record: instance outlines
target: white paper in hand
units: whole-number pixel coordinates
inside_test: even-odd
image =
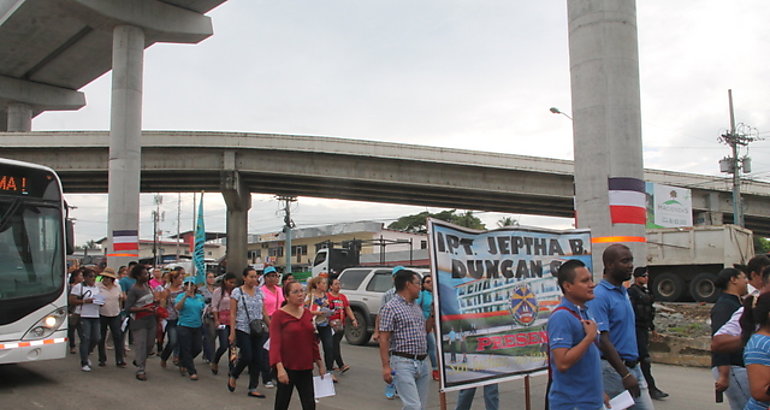
[[[330,373],[326,373],[323,379],[319,376],[313,376],[314,390],[314,394],[315,398],[319,398],[333,396],[336,394],[331,375]]]
[[[635,403],[629,391],[625,390],[610,400],[610,404],[611,410],[621,410],[626,409],[634,405]]]

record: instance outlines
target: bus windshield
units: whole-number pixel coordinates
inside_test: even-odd
[[[0,197],[0,303],[7,300],[38,296],[60,291],[64,281],[62,220],[61,211],[56,206],[37,201],[31,201],[22,197]]]

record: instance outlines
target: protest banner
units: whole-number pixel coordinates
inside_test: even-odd
[[[567,230],[563,231],[526,227],[510,227],[489,231],[478,231],[461,227],[439,220],[429,219],[431,266],[434,273],[434,304],[438,339],[437,352],[442,373],[440,391],[449,391],[512,380],[547,369],[547,334],[545,328],[550,311],[560,302],[561,293],[555,276],[559,266],[569,259],[579,259],[591,268],[591,239],[589,230]]]

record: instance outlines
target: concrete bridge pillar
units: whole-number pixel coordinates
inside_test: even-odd
[[[706,211],[699,212],[695,215],[694,222],[695,225],[723,225],[723,212],[721,212],[719,193],[714,192],[710,192],[706,200],[706,204],[708,208]]]
[[[615,203],[629,201],[621,204],[645,206],[644,194],[633,194],[643,180],[639,72],[635,0],[567,0],[574,143],[575,177],[575,199],[577,227],[591,229],[593,241],[593,269],[595,278],[601,278],[603,270],[601,255],[609,244],[619,242],[630,247],[634,255],[636,266],[646,265],[645,221],[613,223],[610,212],[609,178],[619,187],[633,189],[614,199]]]
[[[227,248],[226,253],[227,271],[240,275],[243,270],[247,265],[247,238],[248,212],[251,206],[251,195],[247,187],[241,180],[238,171],[233,170],[223,172],[221,184],[221,189],[227,208],[226,228],[227,238],[226,244]]]
[[[33,109],[30,105],[22,103],[9,103],[7,109],[7,131],[12,132],[27,132],[31,131],[31,125],[33,114]]]
[[[140,27],[127,25],[117,25],[113,31],[113,58],[110,139],[108,174],[108,236],[110,240],[110,248],[107,255],[109,265],[116,268],[138,258],[139,197],[140,189],[141,152],[143,69],[143,55],[145,44],[145,33]]]

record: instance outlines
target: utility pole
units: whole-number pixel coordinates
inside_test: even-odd
[[[160,210],[160,205],[162,204],[163,198],[161,195],[157,194],[154,197],[154,203],[157,209],[152,212],[153,220],[153,264],[155,267],[159,266],[158,253],[159,227],[159,223],[164,215],[162,217]]]
[[[180,231],[181,209],[181,193],[178,193],[177,206],[177,224],[176,247],[176,261],[178,262],[180,258]]]
[[[744,173],[751,173],[751,160],[746,153],[743,157],[739,157],[739,146],[747,147],[749,143],[759,140],[758,134],[756,129],[740,122],[736,129],[734,114],[732,94],[732,89],[728,90],[730,122],[730,129],[717,139],[731,148],[732,157],[726,157],[719,161],[721,172],[732,174],[733,184],[732,194],[733,208],[733,224],[740,226],[745,226],[740,193],[740,175],[742,169]]]
[[[291,263],[292,265],[292,230],[295,226],[295,225],[291,218],[291,204],[297,201],[297,196],[283,195],[281,196],[277,196],[276,199],[284,202],[284,224],[283,231],[285,234],[285,249],[284,253],[285,265],[284,273],[292,273]]]

